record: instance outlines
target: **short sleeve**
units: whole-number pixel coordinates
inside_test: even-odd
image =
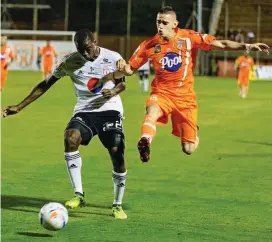
[[[112,66],[115,72],[117,69],[116,62],[121,59],[123,59],[123,57],[117,52],[112,52],[113,54],[112,53],[112,58],[113,62],[112,60]]]
[[[65,59],[63,60],[61,60],[60,63],[58,63],[55,67],[54,72],[53,70],[52,75],[58,78],[59,78],[63,77],[67,75],[66,73],[65,66],[66,66],[65,63]]]
[[[206,34],[198,33],[199,32],[190,31],[190,37],[192,44],[193,48],[200,48],[202,50],[210,50],[211,48],[211,42],[217,39],[214,36]]]
[[[146,52],[146,45],[145,41],[141,43],[135,51],[131,58],[130,58],[129,63],[133,69],[139,69],[142,65],[148,61],[148,58]]]

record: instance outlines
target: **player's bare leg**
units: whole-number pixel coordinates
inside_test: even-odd
[[[181,146],[182,144],[182,150],[185,154],[190,155],[196,150],[199,144],[198,129],[199,129],[197,126],[197,131],[195,141],[193,142],[188,142],[182,141]],[[183,136],[182,128],[181,131],[181,140]]]
[[[112,216],[117,219],[127,219],[127,216],[122,207],[122,201],[125,189],[126,180],[127,176],[127,171],[124,158],[124,149],[125,151],[124,139],[122,135],[118,133],[117,133],[113,135],[113,137],[114,142],[110,146],[108,149],[112,162],[113,166],[112,177],[112,179],[114,187],[114,197],[112,211]]]
[[[242,98],[246,98],[248,90],[248,86],[244,85],[242,89]]]
[[[140,157],[140,158],[143,162],[147,162],[150,158],[150,145],[154,136],[155,136],[156,130],[156,122],[158,118],[163,114],[159,105],[155,103],[153,103],[147,107],[147,110],[144,122],[142,126],[141,133],[141,138],[139,141],[137,146],[139,151]]]
[[[82,160],[79,152],[78,149],[82,139],[81,136],[80,131],[76,129],[67,129],[65,132],[65,137],[64,141],[65,147],[65,158],[70,179],[75,192],[75,196],[70,200],[65,203],[65,206],[72,209],[80,206],[84,206],[86,202],[85,201],[84,194],[82,186],[81,169],[82,164]]]

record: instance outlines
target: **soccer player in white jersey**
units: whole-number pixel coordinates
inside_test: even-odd
[[[141,66],[138,70],[139,81],[140,91],[143,92],[148,92],[149,87],[149,83],[150,67],[150,63],[149,59],[146,63]]]
[[[75,208],[86,204],[82,185],[81,172],[82,160],[78,149],[80,145],[87,145],[96,134],[104,146],[108,150],[113,165],[112,178],[114,186],[114,199],[113,203],[112,214],[115,218],[122,219],[126,219],[127,215],[122,208],[122,200],[125,188],[127,172],[124,157],[124,137],[122,124],[123,108],[121,99],[118,94],[125,90],[124,75],[116,70],[116,62],[122,58],[121,55],[113,51],[97,46],[93,33],[86,29],[76,32],[74,39],[77,51],[66,56],[56,67],[51,75],[34,87],[30,94],[22,101],[16,105],[6,107],[3,111],[3,117],[19,113],[21,110],[44,94],[55,82],[65,76],[69,76],[74,84],[77,103],[75,107],[73,116],[66,128],[64,138],[65,152],[64,154],[70,179],[75,191],[75,196],[64,204],[69,208]]]

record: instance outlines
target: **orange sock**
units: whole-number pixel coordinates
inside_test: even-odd
[[[156,131],[156,121],[155,121],[148,115],[146,115],[144,121],[144,122],[141,129],[141,137],[145,137],[149,139],[150,141],[150,143],[155,135]]]

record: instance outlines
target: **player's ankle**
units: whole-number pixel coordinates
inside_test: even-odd
[[[78,195],[84,197],[85,193],[84,195],[84,192],[80,193],[82,192],[75,192],[75,195]]]

